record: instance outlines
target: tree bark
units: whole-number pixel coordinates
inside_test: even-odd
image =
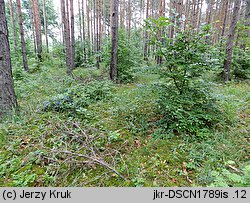
[[[200,3],[200,7],[198,13],[198,20],[197,29],[199,33],[200,29],[202,18],[202,14],[203,4],[203,0],[201,0]]]
[[[74,20],[74,7],[73,0],[70,0],[70,12],[71,18],[70,22],[71,26],[70,32],[71,30],[71,40],[70,38],[71,45],[70,43],[71,49],[71,68],[72,70],[75,69],[75,35]]]
[[[111,56],[110,73],[110,79],[115,82],[117,83],[118,81],[118,63],[117,65],[118,57],[117,53],[118,51],[118,7],[119,1],[117,0],[112,0],[112,4],[111,21],[111,33],[112,41]]]
[[[186,0],[185,7],[185,19],[184,26],[184,30],[186,30],[187,26],[189,23],[190,9],[190,1],[188,0]]]
[[[149,35],[148,37],[149,34],[147,30],[145,32],[145,38],[144,53],[144,60],[146,60],[147,62],[148,58],[148,41]],[[150,0],[147,0],[146,11],[146,19],[148,19],[149,15]]]
[[[72,70],[71,69],[71,57],[70,40],[69,22],[68,17],[69,16],[68,9],[68,0],[61,0],[61,6],[62,18],[63,28],[64,34],[63,32],[63,37],[65,41],[66,59],[66,64],[67,70],[66,68],[67,75],[70,75]]]
[[[93,47],[94,55],[97,49],[96,36],[96,24],[97,26],[96,19],[97,21],[96,16],[96,0],[93,0]]]
[[[127,24],[128,34],[129,38],[131,34],[131,28],[132,14],[131,4],[131,0],[128,0],[128,15]]]
[[[38,56],[39,61],[42,61],[42,40],[41,23],[40,10],[39,1],[37,0],[31,0],[32,4],[33,15],[34,19],[35,28],[36,40],[37,54],[37,58]]]
[[[250,0],[246,0],[246,4],[245,19],[245,26],[250,27]],[[250,31],[248,30],[247,29],[246,34],[249,38],[250,36]]]
[[[169,26],[169,38],[173,38],[174,36],[175,29],[174,26],[176,18],[176,16],[174,12],[174,11],[176,8],[176,0],[170,0],[170,12],[169,16],[170,18],[170,22],[174,25]]]
[[[226,58],[224,64],[224,82],[225,82],[229,81],[230,77],[230,71],[231,61],[233,46],[233,41],[234,39],[236,26],[238,19],[239,9],[240,11],[241,0],[235,0],[235,3],[233,11],[233,15],[229,31],[228,38],[227,46],[226,51]]]
[[[8,36],[7,19],[6,21],[5,5],[4,0],[0,0],[0,118],[11,111],[12,109],[17,107],[17,102],[14,90],[14,86],[13,82],[11,65],[10,50]]]
[[[23,61],[24,70],[27,71],[29,70],[28,66],[28,62],[26,52],[26,48],[24,36],[23,24],[22,17],[21,8],[21,4],[20,0],[16,0],[17,5],[18,17],[19,29],[21,41],[21,50]]]
[[[82,27],[82,17],[81,8],[81,4],[80,0],[78,0],[78,13],[79,23],[79,27],[80,37],[81,47],[83,47],[83,42]]]
[[[220,38],[223,38],[225,34],[226,26],[227,22],[227,18],[228,10],[229,0],[225,0],[225,3],[223,15],[223,23],[221,33]]]
[[[61,15],[62,30],[63,45],[66,47],[66,38],[65,23],[66,18],[65,14],[66,16],[65,11],[65,0],[60,0]]]
[[[70,31],[69,16],[70,16],[69,11],[69,0],[65,0],[66,5],[65,10],[66,8],[65,15],[65,22],[66,38],[66,59],[67,71],[67,75],[71,75],[72,70],[71,67],[71,46],[70,35]]]
[[[101,46],[101,0],[97,0],[97,69],[101,68],[100,67],[101,57],[100,58]]]
[[[17,43],[16,28],[15,23],[13,11],[13,4],[12,0],[10,0],[9,3],[10,11],[10,15],[13,32],[14,44],[15,51],[16,50],[18,49],[17,44]]]
[[[47,53],[49,53],[49,49],[48,38],[47,23],[47,19],[46,8],[46,2],[45,1],[47,0],[43,0],[42,3],[43,3],[43,7],[44,21],[44,27],[45,37],[46,43]]]
[[[84,59],[85,63],[87,59],[86,50],[86,34],[85,19],[84,4],[84,0],[82,0],[82,33],[83,45]]]
[[[89,3],[88,0],[86,0],[86,9],[87,23],[88,30],[87,34],[88,38],[88,46],[89,44],[88,49],[88,56],[90,59],[91,53],[91,40],[90,25],[91,25],[90,18],[89,4],[87,3]]]

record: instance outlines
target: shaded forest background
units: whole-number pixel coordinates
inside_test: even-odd
[[[0,61],[1,94],[0,99],[0,158],[0,185],[9,186],[250,186],[249,88],[250,56],[250,0],[69,0],[56,1],[60,7],[55,8],[53,0],[1,0],[1,51],[4,59]]]

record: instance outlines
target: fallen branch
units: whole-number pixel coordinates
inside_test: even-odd
[[[106,163],[99,160],[95,158],[87,156],[87,155],[75,153],[68,151],[61,151],[56,153],[62,153],[69,154],[75,156],[81,157],[92,160],[93,161],[107,168],[118,175],[118,176],[124,180],[126,180],[124,176],[123,176],[117,171]]]
[[[231,165],[229,165],[225,166],[232,170],[240,174],[244,173],[243,172],[235,167]]]

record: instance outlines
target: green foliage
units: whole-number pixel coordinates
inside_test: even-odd
[[[57,33],[54,32],[55,28],[57,28],[59,27],[58,22],[58,18],[57,13],[52,0],[47,0],[46,3],[46,14],[47,24],[48,34],[52,39],[56,39],[56,37]],[[29,0],[23,0],[22,3],[22,14],[24,27],[25,31],[32,31],[32,20],[31,15],[32,17],[31,9],[31,5]],[[44,32],[44,17],[42,4],[42,0],[38,0],[40,1],[39,6],[40,4],[41,23],[43,34]]]
[[[232,65],[233,75],[234,75],[236,79],[250,79],[250,49],[249,47],[245,49],[247,50],[243,50],[239,48],[235,48],[233,54],[232,61]]]
[[[212,171],[212,177],[214,178],[213,183],[209,186],[214,187],[249,187],[250,185],[250,165],[246,165],[242,170],[242,172],[240,175],[238,172],[238,175],[235,171],[233,172],[231,171],[226,169],[222,169],[219,171]]]
[[[26,72],[23,70],[19,68],[15,68],[14,70],[13,68],[13,76],[14,80],[18,80],[23,81],[24,79],[24,81],[28,80],[29,76],[28,76],[27,72]]]
[[[163,117],[159,123],[168,131],[183,133],[188,133],[200,135],[199,131],[204,128],[210,128],[214,126],[223,119],[220,111],[209,91],[206,87],[201,81],[188,88],[184,93],[180,94],[170,85],[162,85],[159,90],[159,98],[158,102],[160,109],[160,113]]]
[[[92,43],[87,40],[84,41],[86,42],[81,42],[79,39],[77,42],[76,40],[75,52],[76,56],[75,59],[76,67],[84,67],[89,68],[94,67],[96,66],[97,54],[98,53],[91,54],[90,56],[91,50],[90,48]],[[84,52],[85,50],[85,54]]]
[[[206,128],[210,128],[216,124],[221,119],[220,112],[216,106],[215,101],[210,94],[208,86],[203,81],[199,79],[206,69],[209,60],[207,54],[205,54],[208,48],[205,42],[208,32],[208,28],[204,26],[203,31],[197,34],[190,30],[183,31],[176,34],[175,38],[168,38],[168,35],[164,32],[161,31],[165,29],[170,25],[168,18],[161,17],[147,22],[147,25],[152,35],[151,43],[158,46],[156,54],[159,57],[163,57],[164,59],[161,70],[161,76],[164,80],[165,85],[161,85],[159,92],[159,101],[160,113],[163,117],[160,122],[164,126],[167,131],[196,134],[201,129]]]
[[[69,88],[67,88],[64,92],[53,97],[49,100],[44,102],[43,105],[43,110],[48,111],[69,112],[74,115],[76,114],[83,115],[87,113],[87,109],[86,108],[91,104],[105,99],[110,98],[112,91],[112,85],[107,81],[93,81],[86,85],[79,85]]]
[[[54,58],[56,58],[59,62],[60,60],[60,66],[61,68],[65,68],[66,64],[65,63],[65,47],[63,46],[64,45],[56,41],[53,41],[53,47],[51,51],[52,54]]]
[[[248,26],[246,25],[246,21],[242,19],[240,19],[237,23],[236,31],[237,35],[236,41],[237,39],[236,45],[239,44],[243,49],[247,47],[249,48],[250,47],[249,34],[250,30],[250,26]]]
[[[173,87],[177,89],[180,94],[184,93],[189,87],[194,79],[200,76],[204,72],[206,64],[207,59],[205,54],[208,48],[205,42],[205,37],[208,31],[205,29],[201,32],[197,34],[190,30],[185,31],[177,33],[175,38],[168,38],[167,34],[161,31],[169,25],[168,19],[164,18],[160,18],[158,19],[151,19],[152,22],[148,22],[148,26],[152,34],[151,43],[157,45],[158,49],[156,55],[164,58],[164,68],[162,68],[162,75],[165,79],[173,84]]]
[[[246,80],[250,78],[250,49],[249,47],[245,47],[245,49],[235,46],[233,50],[232,56],[231,67],[230,71],[232,80]],[[209,50],[208,54],[210,58],[209,61],[209,69],[213,71],[217,76],[217,80],[221,81],[223,78],[223,69],[225,57],[225,51],[223,48],[214,46]]]
[[[108,135],[108,140],[110,143],[115,142],[118,140],[119,140],[120,136],[121,136],[119,132],[115,131],[116,132],[110,131]]]
[[[38,169],[37,174],[32,170],[34,169],[33,164],[35,164],[36,163],[38,159],[35,155],[35,153],[31,153],[27,155],[23,160],[22,157],[14,155],[9,155],[10,157],[6,157],[6,153],[1,155],[0,168],[0,175],[1,179],[8,178],[13,180],[13,182],[10,186],[20,187],[21,186],[25,187],[32,186],[33,186],[38,177],[38,174],[42,172],[42,171]],[[14,152],[14,149],[8,148],[13,152]],[[8,158],[9,161],[6,161],[6,158]],[[0,185],[2,185],[1,181],[0,180]]]
[[[113,112],[116,121],[119,128],[123,128],[127,130],[131,133],[135,135],[145,135],[149,127],[149,120],[155,116],[156,109],[155,95],[150,85],[146,85],[138,84],[136,88],[135,88],[129,92],[120,90],[121,92],[118,96],[114,96],[112,100],[114,102],[113,106],[114,106]]]
[[[126,32],[122,30],[119,30],[119,34],[118,39],[119,37],[118,46],[118,80],[122,83],[129,83],[133,81],[134,81],[135,77],[134,73],[133,68],[139,65],[142,61],[142,57],[141,57],[139,48],[136,46],[136,42],[129,39]],[[110,63],[111,49],[111,40],[109,39],[105,44],[103,47],[103,53],[102,57],[106,67],[109,67]]]

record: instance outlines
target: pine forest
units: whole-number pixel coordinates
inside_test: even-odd
[[[11,187],[161,187],[250,187],[250,0],[0,0],[0,186]]]

